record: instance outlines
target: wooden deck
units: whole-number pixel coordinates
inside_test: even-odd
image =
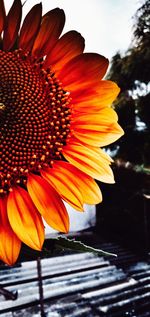
[[[43,282],[44,300],[44,308],[47,317],[96,317],[100,316],[115,317],[146,317],[150,316],[150,263],[149,259],[143,259],[118,245],[111,243],[102,243],[101,248],[118,253],[117,259],[99,257],[89,253],[81,253],[43,259],[41,261]],[[10,292],[14,295],[14,299],[9,299],[9,296],[0,295],[0,316],[3,317],[40,317],[39,306],[39,293],[36,261],[24,262],[18,267],[0,270],[0,285]]]

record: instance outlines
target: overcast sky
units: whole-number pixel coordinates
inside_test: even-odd
[[[66,23],[64,31],[67,31],[71,29],[75,29],[81,33],[84,37],[86,41],[86,51],[91,51],[99,53],[106,56],[110,59],[114,55],[117,50],[126,50],[131,42],[132,22],[132,17],[137,9],[140,5],[141,1],[139,0],[42,0],[43,6],[43,14],[52,8],[59,7],[65,10],[66,16]],[[27,0],[27,1],[24,7],[24,14],[28,12],[31,7],[41,1],[33,0]],[[7,3],[7,8],[11,6],[12,0],[5,0],[5,3]]]

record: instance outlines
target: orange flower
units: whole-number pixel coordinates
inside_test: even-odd
[[[22,242],[36,250],[41,250],[44,239],[44,228],[42,218],[53,228],[62,232],[69,232],[69,218],[62,199],[66,201],[76,209],[82,212],[84,203],[93,204],[99,203],[102,199],[100,190],[93,178],[110,183],[114,182],[113,174],[110,167],[111,159],[99,148],[118,139],[123,133],[117,122],[117,115],[109,106],[118,94],[119,89],[114,82],[102,80],[108,66],[108,60],[103,56],[93,53],[83,53],[84,47],[84,40],[80,34],[75,31],[71,31],[60,37],[65,21],[65,16],[63,10],[55,9],[42,16],[42,7],[40,3],[33,7],[26,17],[20,30],[22,10],[21,0],[15,0],[7,16],[5,14],[4,1],[0,0],[0,33],[2,33],[0,45],[0,146],[1,153],[0,160],[0,258],[6,263],[11,265],[17,260]]]

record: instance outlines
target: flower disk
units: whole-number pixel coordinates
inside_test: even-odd
[[[33,171],[37,172],[44,166],[52,166],[53,160],[61,158],[61,154],[62,146],[66,144],[66,139],[69,132],[69,127],[70,109],[68,108],[69,102],[69,96],[63,91],[59,81],[50,70],[44,70],[42,67],[42,62],[37,63],[34,59],[27,54],[23,54],[21,50],[17,50],[13,52],[6,52],[0,51],[0,83],[1,81],[0,92],[1,103],[0,112],[0,136],[1,142],[0,147],[1,151],[0,180],[0,193],[6,193],[13,185],[18,184],[23,185],[26,181],[26,176],[29,171]]]
[[[69,217],[63,201],[67,202],[76,210],[82,212],[85,204],[97,204],[102,201],[102,195],[99,187],[94,179],[108,183],[114,183],[114,178],[110,166],[112,159],[100,148],[117,140],[124,133],[117,122],[117,113],[110,107],[120,90],[115,83],[103,79],[108,67],[108,59],[96,53],[84,53],[84,39],[77,31],[70,31],[61,36],[65,21],[65,15],[62,9],[57,8],[48,12],[42,17],[42,3],[35,5],[26,16],[20,28],[23,5],[20,0],[14,0],[7,17],[5,11],[4,0],[0,0],[0,259],[9,265],[13,265],[18,258],[22,242],[33,249],[41,251],[44,240],[44,228],[43,219],[54,229],[60,232],[65,233],[69,231]]]

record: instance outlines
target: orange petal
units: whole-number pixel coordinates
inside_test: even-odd
[[[88,145],[88,149],[89,148],[93,150],[94,148],[94,152],[97,153],[98,157],[99,155],[100,160],[105,160],[103,161],[107,162],[107,164],[112,165],[110,164],[114,162],[114,160],[105,152],[106,151],[98,147],[95,147]],[[71,137],[71,142],[79,143],[78,139],[77,139],[73,137]],[[83,144],[84,146],[86,145],[84,144]]]
[[[74,91],[82,89],[88,89],[93,85],[98,85],[99,82],[101,78],[105,75],[108,65],[108,60],[104,57],[98,54],[94,53],[85,53],[77,56],[68,62],[62,69],[59,74],[59,79],[62,81],[64,88],[70,91]]]
[[[83,211],[83,201],[81,193],[79,189],[78,188],[76,183],[74,183],[73,175],[69,173],[65,170],[61,171],[61,168],[59,168],[59,164],[55,164],[53,168],[47,168],[41,171],[41,174],[43,178],[47,180],[50,185],[54,187],[57,192],[59,192],[60,196],[71,205],[76,209],[80,211]]]
[[[66,209],[57,192],[48,182],[39,176],[32,174],[28,175],[28,180],[27,185],[28,191],[35,205],[47,223],[53,228],[59,231],[64,232],[68,232],[69,228],[69,218]]]
[[[76,56],[82,53],[84,49],[84,38],[78,32],[74,31],[70,31],[62,36],[57,42],[55,46],[47,57],[46,61],[46,65],[49,66],[51,65],[55,72],[56,73],[70,60]]]
[[[27,191],[22,188],[18,186],[18,187],[13,188],[13,191],[9,194],[8,199],[7,207],[8,211],[8,216],[10,224],[13,230],[22,242],[23,242],[30,247],[36,250],[41,250],[44,240],[44,227],[41,216],[40,216],[31,199]]]
[[[116,98],[120,91],[120,89],[117,85],[117,84],[111,81],[109,81],[103,80],[99,82],[99,87],[97,87],[97,90],[91,90],[87,95],[86,92],[72,94],[71,97],[72,97],[75,111],[80,112],[86,112],[90,113],[99,111],[103,108],[107,106],[110,106],[112,103]]]
[[[8,220],[7,211],[7,199],[6,197],[4,198],[0,198],[0,257],[5,263],[9,265],[13,265],[16,261],[19,255],[21,247],[21,242],[11,228]]]
[[[96,131],[103,131],[103,127],[111,125],[112,123],[116,123],[118,119],[117,113],[111,108],[103,108],[102,110],[97,113],[79,113],[75,114],[72,118],[72,127],[82,129],[86,129]]]
[[[55,44],[59,37],[63,29],[65,21],[65,18],[64,11],[58,8],[57,8],[50,11],[43,17],[41,26],[38,34],[33,47],[32,53],[39,57],[46,55],[47,55]]]
[[[13,4],[9,12],[7,18],[6,16],[6,21],[4,29],[3,45],[3,49],[7,51],[9,51],[13,46],[17,38],[20,26],[21,19],[22,15],[22,5],[20,0],[14,0]]]
[[[30,51],[32,49],[35,39],[40,27],[41,21],[42,11],[42,7],[41,3],[36,5],[29,11],[23,23],[20,33],[19,42],[18,46],[23,49],[26,50]]]
[[[81,192],[84,203],[91,204],[96,204],[102,201],[102,196],[99,188],[95,181],[89,176],[78,169],[74,166],[67,162],[61,161],[55,161],[53,165],[53,168],[50,169],[48,177],[51,182],[51,177],[52,175],[52,181],[55,186],[58,186],[57,180],[57,176],[61,178],[63,184],[64,179],[67,187],[67,182],[72,190],[75,185],[76,189],[77,189]],[[62,196],[62,187],[60,183],[60,195]],[[70,195],[66,198],[70,199]],[[59,189],[59,185],[57,189],[58,190]],[[54,174],[55,178],[53,178]],[[72,206],[75,207],[76,209],[76,206]],[[42,174],[44,177],[43,173]],[[56,183],[55,181],[56,178]],[[69,200],[68,201],[70,204]]]
[[[2,31],[3,30],[6,16],[4,2],[3,0],[0,0],[0,35]]]
[[[96,147],[102,147],[110,144],[116,141],[117,140],[122,136],[123,136],[124,132],[118,123],[113,123],[113,124],[107,127],[103,127],[103,131],[99,132],[100,131],[94,131],[86,129],[80,129],[73,131],[72,132],[73,135],[79,140],[85,144]]]
[[[96,113],[92,113],[88,114],[84,113],[79,113],[75,115],[72,119],[71,128],[72,130],[72,134],[82,142],[83,142],[92,146],[104,146],[109,144],[115,141],[123,135],[123,131],[119,125],[117,123],[118,116],[114,110],[110,108],[103,108],[100,112]]]
[[[97,149],[94,152],[94,147],[92,148],[87,147],[78,143],[72,142],[71,141],[68,145],[64,146],[62,153],[64,156],[69,162],[88,175],[102,182],[109,183],[114,183],[114,179],[112,171],[109,165],[108,160],[106,160],[102,157],[98,156]]]
[[[98,148],[94,147],[94,151],[99,155],[100,159],[103,159],[105,162],[106,160],[109,165],[115,161],[105,152],[101,148],[97,147]],[[90,148],[93,149],[93,147]]]

